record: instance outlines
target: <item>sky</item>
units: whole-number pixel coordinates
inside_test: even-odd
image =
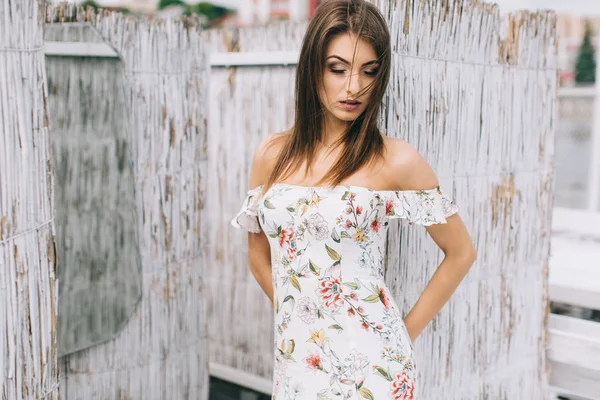
[[[596,0],[496,0],[495,2],[499,4],[501,12],[508,12],[520,9],[527,9],[534,10],[539,8],[548,9],[553,9],[559,12],[568,12],[575,15],[600,15],[600,1]],[[243,0],[207,0],[213,3],[226,6],[232,8],[237,8]],[[123,0],[97,0],[104,5],[115,5],[123,2]],[[199,2],[201,0],[184,0],[191,3]],[[156,0],[147,0],[150,1],[158,1]]]

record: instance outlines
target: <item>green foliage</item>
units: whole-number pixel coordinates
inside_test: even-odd
[[[92,7],[96,10],[103,7],[99,5],[93,0],[85,0],[80,4],[85,10],[88,6]],[[129,10],[125,8],[119,8],[115,10],[124,14],[130,13],[129,12]]]
[[[588,20],[586,24],[585,32],[582,44],[579,50],[579,52],[575,67],[575,82],[581,84],[595,84],[596,68],[595,51],[591,42],[592,32],[591,26]]]
[[[88,7],[89,6],[93,7],[95,9],[99,8],[99,5],[93,0],[86,0],[81,3],[81,7],[82,5],[84,9]]]
[[[207,2],[199,2],[201,3],[192,4],[188,5],[184,11],[184,14],[187,15],[198,14],[205,15],[209,21],[215,19],[220,18],[229,14],[233,11],[230,9]]]
[[[159,10],[172,6],[178,6],[187,7],[187,4],[182,0],[160,0],[158,7]]]

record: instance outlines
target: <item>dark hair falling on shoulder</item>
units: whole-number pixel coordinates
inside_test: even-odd
[[[324,107],[321,103],[319,96],[325,65],[325,51],[331,39],[338,34],[353,33],[372,46],[378,59],[379,68],[375,79],[371,85],[364,90],[371,90],[366,110],[350,124],[346,133],[335,146],[343,146],[342,154],[319,183],[330,182],[332,186],[338,185],[364,165],[383,155],[384,148],[383,139],[377,124],[381,103],[389,80],[391,58],[390,37],[386,21],[374,5],[364,0],[325,0],[316,10],[308,25],[303,41],[297,66],[295,86],[295,122],[290,134],[277,138],[284,141],[272,172],[262,190],[266,191],[274,183],[284,179],[299,168],[303,161],[307,160],[307,167],[312,163],[324,126]]]

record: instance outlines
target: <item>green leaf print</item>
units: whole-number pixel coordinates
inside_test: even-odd
[[[361,387],[359,390],[360,395],[364,398],[371,400],[374,400],[374,397],[371,391],[368,389],[364,387]]]
[[[294,212],[296,211],[294,207],[289,206],[285,208],[287,209],[286,210],[290,212]]]
[[[332,230],[331,236],[334,241],[338,243],[340,243],[340,237],[337,233],[334,227]]]
[[[339,331],[343,331],[343,329],[340,325],[336,324],[334,324],[327,327],[330,329],[334,329]]]
[[[318,276],[320,275],[320,268],[309,259],[309,267],[311,271],[314,274]]]
[[[390,374],[383,368],[379,366],[373,366],[374,370],[375,370],[375,374],[382,376],[382,377],[391,382],[393,380]]]
[[[371,303],[374,303],[379,302],[380,299],[378,295],[371,295],[361,300]]]
[[[275,208],[269,200],[270,199],[265,199],[264,202],[265,207],[269,209],[275,209]]]
[[[342,238],[350,238],[352,237],[347,231],[343,231],[340,233],[341,237]]]
[[[292,309],[293,308],[295,304],[295,300],[293,296],[291,295],[289,295],[285,297],[282,304],[288,301],[290,301],[291,305]]]
[[[355,282],[344,282],[343,285],[347,286],[354,290],[355,290],[359,289],[359,285]]]
[[[341,260],[341,256],[334,250],[331,248],[326,244],[325,243],[326,250],[328,254],[330,257],[331,258],[336,261],[340,261]]]
[[[291,284],[300,292],[301,292],[301,288],[298,280],[296,276],[295,275],[291,275],[289,279]]]

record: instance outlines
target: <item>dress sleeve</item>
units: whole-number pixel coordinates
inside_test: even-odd
[[[390,197],[386,199],[386,210],[385,215],[389,218],[400,218],[404,219],[410,224],[418,224],[426,226],[434,224],[447,223],[446,218],[458,212],[458,208],[452,199],[441,191],[440,187],[437,188],[424,190],[393,191]]]
[[[239,211],[236,215],[230,222],[232,226],[256,233],[260,233],[262,230],[259,221],[258,208],[260,197],[260,193],[262,186],[262,184],[254,189],[248,190],[247,195]]]

